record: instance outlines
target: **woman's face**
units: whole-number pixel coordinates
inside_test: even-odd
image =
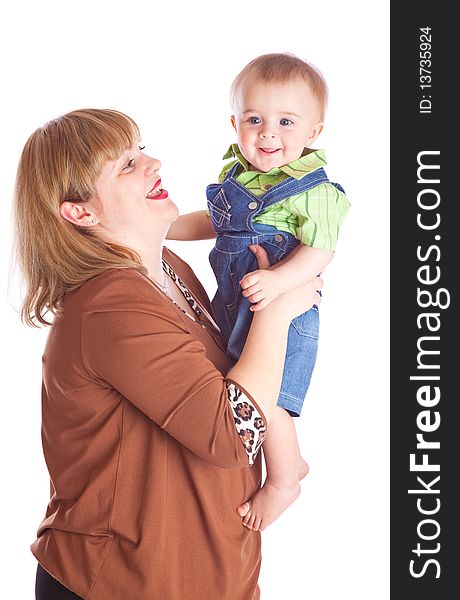
[[[125,151],[117,160],[107,162],[95,183],[98,207],[98,219],[104,238],[136,247],[156,234],[164,237],[170,225],[178,217],[178,210],[176,206],[170,199],[167,191],[163,188],[159,174],[161,164],[159,160],[149,157],[137,145]]]

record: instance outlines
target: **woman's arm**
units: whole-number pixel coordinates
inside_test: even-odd
[[[229,396],[241,396],[238,390],[228,390],[226,380],[207,357],[205,347],[188,329],[180,314],[180,310],[137,273],[128,271],[104,277],[104,288],[98,291],[99,300],[87,307],[82,317],[81,354],[87,373],[85,378],[90,385],[100,386],[106,390],[108,403],[128,402],[180,443],[205,461],[222,468],[241,468],[249,464],[247,450],[237,434],[235,427],[235,415]]]
[[[89,384],[104,387],[111,402],[128,401],[200,458],[222,468],[241,468],[253,461],[257,441],[251,446],[246,437],[253,434],[246,426],[235,428],[235,419],[248,409],[259,433],[264,430],[276,400],[281,382],[288,327],[291,319],[311,306],[317,299],[313,293],[302,292],[289,294],[272,303],[272,307],[255,318],[242,356],[228,378],[235,382],[236,387],[223,377],[207,357],[205,347],[184,324],[177,308],[140,274],[128,270],[109,272],[100,282],[82,316],[81,353]]]
[[[166,238],[172,240],[189,241],[211,239],[217,237],[212,227],[211,220],[204,209],[202,210],[179,216],[171,225]]]
[[[244,388],[257,402],[265,414],[267,421],[269,421],[279,393],[282,378],[287,341],[288,328],[292,319],[321,301],[317,290],[322,289],[322,281],[318,276],[310,281],[294,288],[276,298],[263,310],[255,313],[246,342],[239,360],[227,376]],[[270,266],[266,253],[260,246],[255,246],[259,268],[266,269]]]

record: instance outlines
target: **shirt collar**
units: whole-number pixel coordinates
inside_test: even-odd
[[[300,179],[309,173],[327,164],[326,161],[325,151],[322,149],[317,150],[309,148],[305,148],[301,156],[292,162],[277,168],[271,170],[263,175],[268,176],[277,175],[283,173],[296,179]],[[249,163],[242,154],[237,143],[230,145],[222,159],[236,158],[246,172],[251,172],[249,168]]]

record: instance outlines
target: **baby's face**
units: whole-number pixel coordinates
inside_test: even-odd
[[[310,90],[307,84],[301,79],[283,84],[264,83],[247,77],[242,83],[235,98],[235,113],[232,117],[232,123],[237,133],[240,150],[255,171],[267,172],[274,168],[285,165],[299,158],[305,147],[311,145],[322,130],[321,113],[319,103]]]

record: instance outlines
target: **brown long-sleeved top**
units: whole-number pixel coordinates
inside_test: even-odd
[[[239,436],[225,376],[230,364],[215,332],[188,317],[141,274],[128,270],[111,270],[89,281],[67,297],[51,328],[43,357],[42,434],[44,452],[51,479],[51,499],[31,552],[54,578],[82,597],[94,600],[255,600],[260,597],[257,582],[260,566],[260,534],[245,529],[235,508],[254,494],[261,481],[260,456],[250,468],[243,424]],[[189,267],[167,249],[163,255],[199,303],[210,311],[209,298]],[[259,412],[259,422],[264,420],[263,412],[249,396],[242,391],[243,418],[252,409]],[[233,395],[241,392],[233,386]]]

